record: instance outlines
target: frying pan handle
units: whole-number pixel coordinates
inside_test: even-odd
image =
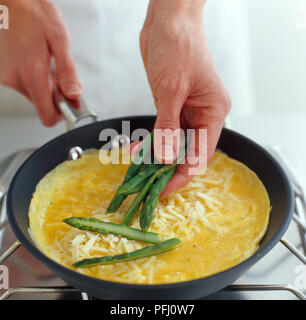
[[[67,125],[67,129],[70,130],[77,128],[80,124],[81,121],[83,125],[86,121],[90,120],[90,122],[96,122],[98,118],[97,119],[97,115],[90,111],[82,97],[79,98],[79,100],[70,100],[64,97],[58,88],[54,94],[54,101],[56,106],[60,110],[64,117]]]

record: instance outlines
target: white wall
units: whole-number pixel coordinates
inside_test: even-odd
[[[252,72],[254,87],[256,112],[265,112],[306,112],[306,89],[305,84],[306,68],[306,0],[247,0],[248,8],[248,16],[251,48]]]
[[[249,28],[247,12],[246,0],[208,0],[204,12],[204,25],[207,42],[220,74],[231,97],[232,105],[231,116],[236,115],[251,115],[255,108],[254,101],[254,89],[252,73],[252,62],[250,52],[250,45]]]

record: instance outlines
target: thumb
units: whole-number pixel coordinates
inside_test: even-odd
[[[180,113],[184,103],[184,99],[182,99],[174,103],[169,103],[161,104],[158,108],[157,117],[154,128],[154,153],[155,159],[159,162],[169,164],[173,163],[177,158],[180,142]]]

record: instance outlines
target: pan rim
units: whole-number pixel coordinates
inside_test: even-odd
[[[107,119],[83,126],[64,133],[54,138],[36,150],[21,166],[16,173],[11,182],[7,195],[7,214],[9,223],[16,237],[27,250],[36,258],[60,277],[64,279],[73,277],[79,281],[85,283],[96,282],[97,286],[101,285],[115,287],[123,289],[138,289],[145,290],[176,289],[188,286],[192,286],[196,283],[206,280],[217,278],[221,278],[228,274],[239,270],[242,268],[246,270],[252,266],[267,254],[276,245],[287,230],[291,221],[293,215],[294,201],[294,194],[292,186],[287,174],[275,157],[259,144],[245,136],[233,130],[225,128],[222,130],[227,131],[231,134],[243,139],[255,146],[269,158],[277,168],[284,180],[285,190],[288,195],[288,200],[285,216],[281,224],[275,233],[267,243],[260,248],[251,256],[232,267],[208,276],[185,281],[156,284],[141,284],[118,282],[100,279],[85,275],[61,265],[46,255],[33,243],[27,239],[20,227],[13,212],[13,196],[16,183],[21,172],[28,162],[40,152],[60,138],[74,133],[77,130],[90,126],[98,125],[108,121],[121,121],[139,118],[143,119],[146,118],[152,120],[154,116],[150,115],[120,117]]]

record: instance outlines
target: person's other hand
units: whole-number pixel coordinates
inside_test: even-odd
[[[151,0],[145,22],[140,35],[140,47],[145,68],[157,110],[157,118],[154,129],[195,129],[196,142],[200,129],[207,129],[207,150],[202,154],[197,154],[200,149],[195,150],[196,156],[208,158],[203,163],[209,162],[213,156],[226,116],[230,109],[231,103],[229,95],[217,71],[204,36],[203,13],[204,0]],[[193,176],[189,174],[192,163],[180,164],[162,194],[161,198],[186,184]],[[167,147],[154,145],[154,156],[163,163],[165,150],[173,149],[173,144]],[[177,152],[174,147],[173,161]]]
[[[32,101],[43,124],[47,126],[52,126],[60,120],[61,116],[59,112],[55,107],[53,103],[53,90],[56,84],[65,96],[70,99],[77,99],[81,93],[82,88],[80,82],[70,51],[70,43],[69,36],[62,17],[56,6],[47,0],[15,0],[13,1],[3,1],[9,9],[10,19],[9,30],[1,30],[0,35],[0,42],[1,46],[0,57],[0,83],[18,91]],[[52,72],[50,66],[53,57],[56,65],[55,76]]]

